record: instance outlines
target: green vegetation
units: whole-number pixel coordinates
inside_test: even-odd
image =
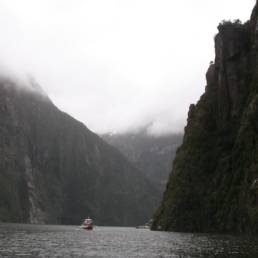
[[[253,183],[258,177],[258,71],[258,64],[254,57],[257,56],[255,37],[251,34],[250,23],[242,24],[239,20],[233,21],[223,21],[219,26],[219,33],[215,39],[216,56],[215,63],[210,65],[207,75],[207,86],[204,94],[196,105],[191,105],[183,143],[179,149],[173,164],[173,168],[162,203],[155,215],[153,229],[157,229],[177,231],[204,232],[233,232],[258,233],[258,189],[252,187]]]

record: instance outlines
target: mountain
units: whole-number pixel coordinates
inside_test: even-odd
[[[174,159],[177,148],[181,144],[182,140],[182,134],[152,135],[148,133],[145,129],[135,132],[120,134],[107,134],[100,136],[107,142],[115,147],[137,168],[142,171],[147,178],[151,181],[158,191],[158,197],[160,200],[165,188],[171,168],[173,159]]]
[[[207,72],[207,85],[204,93],[196,105],[190,106],[183,142],[177,153],[164,197],[160,207],[154,217],[153,229],[193,232],[251,232],[258,233],[258,89],[258,3],[256,3],[250,21],[244,24],[237,20],[233,22],[224,20],[218,27],[219,32],[215,37],[215,62],[211,64]]]
[[[48,223],[79,224],[85,216],[91,216],[98,225],[111,225],[130,226],[144,223],[151,217],[156,202],[155,197],[155,190],[151,184],[140,171],[127,161],[125,157],[91,131],[83,124],[58,109],[34,81],[30,81],[33,87],[24,86],[7,78],[1,78],[0,83],[0,221],[38,223]]]

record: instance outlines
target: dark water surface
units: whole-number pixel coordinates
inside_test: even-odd
[[[0,224],[0,257],[16,258],[17,257],[27,258],[48,257],[59,258],[74,257],[119,257],[123,258],[130,257],[147,257],[145,258],[160,257],[193,258],[197,257],[206,258],[211,258],[215,257],[224,258],[238,257],[245,258],[258,258],[258,238],[223,235],[191,234],[159,232],[153,232],[148,230],[129,228],[101,227],[97,227],[92,231],[85,231],[74,226],[59,226],[35,225],[13,224]]]

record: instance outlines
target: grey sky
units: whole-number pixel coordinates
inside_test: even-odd
[[[164,132],[181,130],[185,124],[189,104],[196,102],[205,89],[205,74],[210,60],[214,59],[214,47],[213,38],[217,31],[216,27],[222,19],[234,19],[239,18],[245,22],[249,17],[256,0],[180,0],[176,1],[170,0],[22,0],[0,0],[0,61],[4,67],[8,67],[18,73],[28,73],[34,76],[57,106],[83,122],[95,132],[121,132],[151,123],[150,132]]]

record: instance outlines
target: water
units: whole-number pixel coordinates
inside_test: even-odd
[[[254,258],[258,258],[258,239],[245,237],[224,235],[191,234],[160,232],[154,232],[142,229],[106,227],[97,227],[92,231],[86,231],[74,226],[59,226],[37,225],[13,224],[0,224],[0,257],[17,258],[15,257],[30,258],[42,258],[49,257],[54,258],[101,257],[121,258],[132,257],[144,257],[148,258],[157,257],[194,258]]]

